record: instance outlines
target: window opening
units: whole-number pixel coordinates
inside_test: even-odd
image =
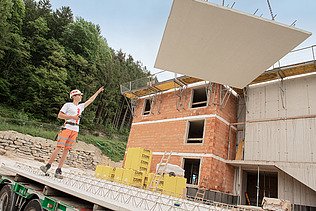
[[[147,115],[150,114],[152,102],[151,103],[151,99],[145,99],[145,104],[144,105],[145,107],[144,108],[143,115]]]
[[[201,88],[193,89],[193,94],[191,107],[194,108],[207,106],[207,91],[205,87]]]
[[[198,185],[198,181],[200,170],[200,159],[190,159],[184,158],[184,163],[185,177],[187,180],[187,184]]]
[[[188,134],[187,143],[201,143],[203,142],[204,134],[204,126],[205,120],[199,120],[197,121],[190,121],[189,124],[189,130]]]

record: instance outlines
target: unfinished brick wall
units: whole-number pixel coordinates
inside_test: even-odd
[[[132,123],[146,121],[160,120],[163,119],[178,118],[182,117],[199,115],[215,113],[216,106],[212,104],[206,107],[200,108],[190,108],[192,88],[188,88],[183,91],[182,98],[180,102],[178,95],[180,95],[180,91],[173,91],[156,96],[155,101],[152,108],[152,114],[144,116],[142,113],[143,112],[145,99],[139,99],[137,102],[137,106],[135,111],[135,115]],[[179,105],[177,110],[177,104]]]
[[[206,187],[207,189],[216,190],[227,193],[232,193],[233,191],[234,179],[234,169],[232,166],[228,165],[223,162],[213,158],[203,158],[202,163],[203,167],[201,170],[200,182],[204,178],[206,178],[208,182],[206,183]]]
[[[229,130],[229,126],[217,119],[215,119],[214,134],[212,153],[225,159],[229,159],[230,160],[235,159],[236,149],[236,129],[232,127]],[[228,152],[229,149],[229,154]]]
[[[204,144],[191,144],[185,143],[186,137],[187,121],[183,121],[165,122],[159,123],[139,125],[133,125],[131,129],[128,142],[127,147],[142,147],[157,152],[171,151],[174,152],[188,152],[192,153],[205,152],[212,150],[212,140],[213,136],[211,131],[207,129],[205,132],[204,140]],[[207,126],[213,124],[210,122],[214,121],[214,118],[205,119]]]
[[[179,99],[179,92],[171,92],[162,94],[155,98],[150,115],[143,115],[145,99],[138,100],[128,142],[126,147],[140,147],[152,150],[154,154],[151,167],[151,172],[154,171],[161,158],[161,153],[168,151],[181,154],[172,156],[170,163],[181,166],[183,166],[183,158],[196,158],[201,159],[199,181],[206,177],[209,181],[209,189],[222,191],[223,192],[232,193],[234,177],[234,169],[223,162],[228,157],[228,148],[230,148],[229,159],[234,159],[236,134],[236,130],[232,129],[230,131],[228,123],[232,123],[236,122],[237,100],[235,96],[231,95],[223,108],[219,104],[219,89],[220,85],[216,84],[213,88],[213,91],[208,106],[199,108],[191,108],[191,102],[192,88],[187,88],[182,95],[181,102]],[[202,115],[209,115],[205,120],[203,143],[186,143],[188,130],[188,118],[194,116],[199,116]],[[223,118],[226,123],[222,120],[214,116],[209,116],[215,114]],[[210,154],[220,157],[218,159],[213,159]],[[197,154],[192,157],[193,152]],[[230,147],[229,143],[228,139],[230,139]]]

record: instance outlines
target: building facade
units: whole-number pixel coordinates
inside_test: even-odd
[[[236,176],[236,187],[237,194],[241,196],[241,204],[247,204],[247,199],[244,193],[248,193],[248,196],[252,204],[256,203],[258,194],[259,204],[264,195],[274,198],[286,199],[295,205],[296,210],[305,210],[316,209],[316,159],[315,155],[316,147],[316,94],[314,93],[316,89],[316,74],[311,75],[297,75],[293,78],[288,77],[282,80],[271,81],[263,84],[256,84],[248,87],[247,94],[244,105],[246,121],[245,121],[245,138],[244,155],[243,160],[237,161],[227,161],[240,170],[239,180]],[[303,64],[295,67],[295,71],[308,68],[308,64]],[[259,189],[255,188],[259,185]]]
[[[173,152],[169,163],[177,165],[185,169],[188,187],[196,187],[203,182],[207,189],[217,190],[226,193],[233,193],[234,181],[234,167],[225,163],[225,159],[232,159],[235,155],[236,127],[231,127],[229,123],[237,121],[237,97],[231,94],[224,86],[217,84],[211,84],[203,82],[195,86],[186,88],[185,90],[178,90],[142,98],[137,100],[137,104],[127,146],[127,147],[142,147],[153,151],[153,157],[151,171],[154,171],[164,152]]]
[[[154,172],[164,152],[173,152],[169,163],[178,165],[184,169],[187,180],[188,193],[194,196],[197,188],[202,186],[209,190],[205,197],[211,200],[236,204],[260,205],[263,197],[279,198],[288,200],[293,204],[294,210],[311,210],[316,209],[316,115],[316,75],[307,73],[316,73],[315,61],[273,70],[263,74],[243,90],[239,90],[238,97],[232,89],[219,84],[200,81],[181,88],[150,94],[136,98],[134,116],[127,147],[142,147],[153,151],[153,160],[150,172]]]

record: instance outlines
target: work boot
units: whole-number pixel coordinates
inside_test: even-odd
[[[41,166],[40,169],[41,170],[46,174],[49,169],[51,168],[51,164],[47,163],[49,164],[44,165],[46,166]]]
[[[62,172],[60,168],[57,168],[55,172],[55,175],[54,176],[59,179],[63,179]]]

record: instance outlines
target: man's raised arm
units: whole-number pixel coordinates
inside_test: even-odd
[[[91,104],[99,94],[100,93],[104,90],[104,86],[100,87],[96,92],[96,93],[91,96],[84,104],[85,108]]]

